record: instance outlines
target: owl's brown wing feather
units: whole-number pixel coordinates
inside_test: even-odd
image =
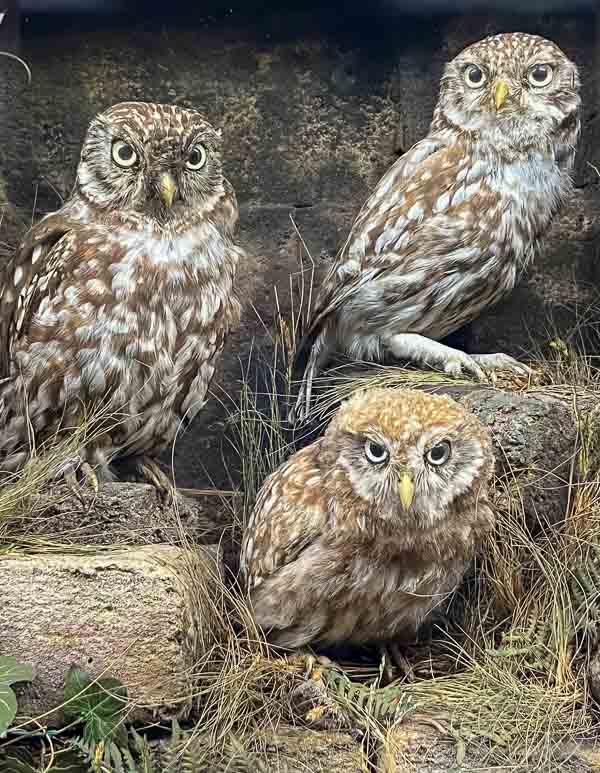
[[[62,238],[69,233],[76,224],[58,212],[46,216],[27,233],[14,258],[4,269],[0,286],[0,379],[9,375],[12,350],[14,341],[20,336],[26,333],[31,319],[42,298],[41,286],[43,282],[43,294],[51,293],[60,280],[60,260],[62,253],[53,249]]]
[[[286,463],[268,478],[262,488],[244,536],[241,555],[241,568],[249,588],[274,575],[279,570],[297,559],[303,551],[316,540],[326,527],[329,515],[319,463],[321,441],[317,441],[293,455]]]
[[[366,283],[371,281],[386,271],[402,269],[402,254],[395,250],[393,264],[383,259],[376,251],[377,236],[374,231],[381,233],[387,228],[395,228],[396,241],[402,237],[411,236],[418,226],[417,222],[405,217],[410,208],[410,202],[417,200],[433,183],[441,194],[443,189],[439,174],[434,174],[436,168],[445,171],[446,184],[451,185],[453,179],[448,170],[456,171],[456,160],[460,153],[456,148],[448,147],[433,136],[418,142],[385,173],[357,215],[347,240],[325,278],[312,310],[308,329],[298,347],[294,370],[301,373],[304,369],[313,342],[320,332],[327,317],[339,308]],[[419,247],[420,251],[426,249],[421,240]],[[380,207],[381,211],[374,217]]]

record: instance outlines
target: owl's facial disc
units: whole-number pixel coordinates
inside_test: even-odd
[[[404,513],[408,513],[412,510],[419,510],[422,506],[421,500],[428,497],[429,474],[444,477],[444,468],[453,457],[453,445],[451,439],[428,434],[414,439],[407,450],[403,444],[390,443],[383,434],[374,433],[365,437],[360,435],[349,437],[350,445],[348,451],[342,457],[342,461],[352,478],[357,489],[365,499],[372,500],[392,498],[394,513],[399,509]]]
[[[182,221],[191,225],[203,217],[203,203],[222,188],[223,180],[220,162],[221,136],[195,111],[174,106],[132,102],[118,104],[96,117],[90,125],[83,147],[77,177],[79,191],[96,207],[141,213],[162,226]]]
[[[537,148],[544,151],[550,148],[557,133],[563,131],[562,124],[565,114],[576,114],[579,107],[579,79],[576,67],[554,43],[537,36],[516,33],[509,35],[497,35],[469,46],[447,65],[441,81],[440,97],[436,111],[437,116],[445,118],[445,123],[461,131],[473,132],[477,139],[485,141],[496,150],[508,147],[519,150]]]

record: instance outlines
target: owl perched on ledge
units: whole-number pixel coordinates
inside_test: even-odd
[[[28,458],[33,439],[37,447],[62,428],[75,426],[98,407],[113,422],[110,431],[88,442],[82,460],[92,466],[100,478],[111,478],[110,462],[122,459],[132,460],[156,482],[158,468],[150,461],[173,441],[179,429],[201,409],[228,331],[239,322],[240,308],[234,286],[236,268],[243,255],[232,239],[238,213],[234,191],[221,172],[221,136],[195,111],[173,106],[134,102],[115,105],[92,120],[83,145],[74,192],[62,209],[43,218],[27,235],[3,279],[0,301],[0,331],[1,375],[7,379],[0,392],[0,470],[18,470]]]
[[[240,565],[257,621],[273,644],[291,650],[313,644],[377,644],[390,645],[412,638],[423,621],[455,589],[476,546],[493,525],[493,514],[488,502],[488,485],[494,467],[490,433],[478,419],[450,398],[410,390],[373,389],[356,394],[340,407],[322,438],[298,452],[267,479],[260,492],[243,539]]]
[[[312,381],[334,351],[341,351],[356,360],[408,359],[456,375],[465,372],[482,379],[496,368],[528,370],[504,354],[469,355],[439,343],[510,292],[532,258],[539,238],[548,230],[552,218],[572,190],[571,173],[580,127],[579,75],[576,67],[554,43],[534,35],[514,33],[492,36],[468,47],[446,66],[440,83],[440,92],[429,133],[390,168],[359,212],[346,242],[325,280],[315,303],[307,334],[299,346],[295,373],[304,376],[292,418],[305,418],[310,408]]]

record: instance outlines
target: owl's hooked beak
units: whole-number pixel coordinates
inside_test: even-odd
[[[408,511],[414,499],[415,487],[412,477],[408,472],[403,471],[398,482],[398,491],[403,510]]]
[[[500,110],[509,94],[509,88],[506,82],[500,79],[495,85],[494,94],[494,102],[496,111]]]
[[[172,176],[168,172],[161,175],[159,182],[159,190],[161,199],[167,208],[171,208],[174,199],[177,192],[177,186]]]

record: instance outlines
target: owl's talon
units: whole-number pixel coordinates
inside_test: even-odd
[[[137,465],[137,469],[143,479],[155,487],[158,496],[162,504],[166,507],[171,507],[175,500],[175,488],[169,477],[155,460],[147,458],[143,458]]]
[[[480,382],[487,382],[488,380],[484,371],[471,356],[459,351],[453,352],[443,364],[443,372],[454,377],[460,377],[467,374],[473,377]]]
[[[84,508],[87,506],[84,495],[84,489],[89,485],[93,491],[94,496],[98,494],[99,488],[99,484],[98,479],[92,467],[79,456],[75,456],[63,461],[58,468],[53,476],[55,481],[62,479],[67,487]]]
[[[384,674],[388,682],[394,681],[394,674],[392,668],[392,663],[400,672],[400,676],[404,677],[403,681],[413,682],[415,679],[414,669],[401,650],[397,643],[391,642],[381,646],[380,650],[384,664]]]
[[[503,353],[495,353],[491,354],[487,354],[471,355],[471,357],[489,376],[494,379],[497,371],[505,371],[517,375],[526,377],[532,375],[534,371],[530,367],[510,356]]]
[[[329,668],[336,667],[336,663],[324,655],[316,655],[309,652],[298,653],[288,658],[288,662],[294,665],[298,664],[298,666],[304,667],[303,678],[307,680],[319,681],[322,677],[323,671]]]

